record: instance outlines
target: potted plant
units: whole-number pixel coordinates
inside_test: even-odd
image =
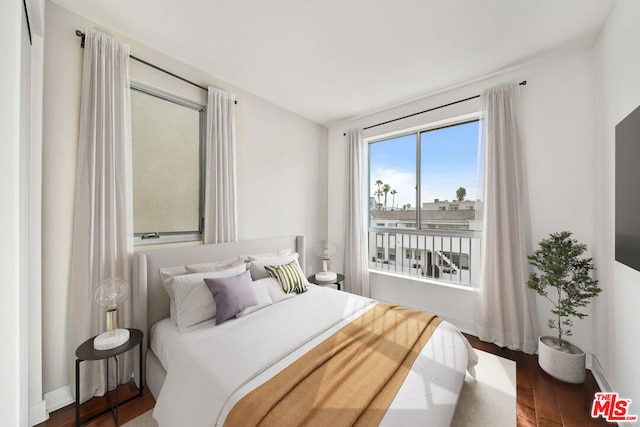
[[[557,336],[540,336],[539,341],[539,364],[543,370],[555,378],[572,383],[583,383],[585,376],[585,352],[564,338],[572,335],[573,317],[583,319],[588,315],[578,310],[582,307],[586,307],[602,290],[591,276],[591,271],[595,269],[592,258],[582,256],[588,247],[571,238],[572,232],[565,231],[553,234],[539,243],[539,248],[527,258],[534,269],[527,282],[528,287],[551,302],[552,306],[551,313],[555,315],[547,324],[552,329],[557,329]]]

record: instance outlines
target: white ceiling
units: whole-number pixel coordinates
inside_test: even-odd
[[[615,0],[234,0],[51,0],[56,3],[115,31],[119,32],[318,123],[329,124],[386,107],[561,52],[592,46],[604,23]]]

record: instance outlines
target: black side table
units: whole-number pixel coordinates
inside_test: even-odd
[[[96,350],[93,345],[95,336],[87,340],[76,349],[76,404],[76,426],[79,426],[99,416],[111,411],[116,425],[118,427],[118,409],[119,405],[125,404],[133,399],[142,397],[143,393],[142,380],[143,371],[142,348],[143,332],[137,329],[128,329],[130,332],[130,337],[128,341],[121,345],[115,348],[107,350]],[[106,380],[107,388],[106,393],[109,404],[109,408],[84,420],[80,420],[80,363],[83,361],[96,361],[98,360],[106,360]],[[115,409],[112,404],[108,389],[109,369],[108,359],[113,357],[116,362],[116,378],[119,378],[118,365],[117,356],[126,352],[136,347],[139,346],[139,364],[140,380],[139,393],[120,403],[118,401],[118,383],[115,388],[116,392],[116,396]]]
[[[310,276],[306,279],[311,283],[312,283],[323,286],[332,284],[336,284],[338,290],[341,290],[341,282],[345,280],[345,276],[341,274],[337,274],[337,276],[335,280],[329,281],[323,281],[317,280],[315,274]]]

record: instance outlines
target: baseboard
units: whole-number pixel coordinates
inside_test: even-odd
[[[42,400],[38,402],[30,405],[29,412],[29,425],[32,426],[42,423],[48,419],[48,414],[46,406],[46,400]]]
[[[590,361],[591,359],[590,368],[595,380],[599,387],[602,392],[613,392],[614,390],[608,377],[602,366],[597,358],[594,354],[591,354]]]
[[[66,406],[75,402],[72,396],[70,387],[71,386],[67,385],[47,393],[46,392],[44,396],[46,403],[46,409],[47,413],[49,413]]]

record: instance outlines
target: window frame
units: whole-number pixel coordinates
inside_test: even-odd
[[[458,116],[448,119],[435,122],[398,131],[365,138],[364,141],[367,145],[367,156],[368,160],[367,167],[367,179],[368,194],[372,194],[371,181],[371,155],[370,148],[372,144],[406,136],[416,135],[416,196],[415,200],[416,222],[415,228],[407,228],[413,230],[426,230],[422,228],[420,208],[422,202],[421,197],[421,145],[420,134],[426,132],[438,130],[474,122],[480,122],[480,112],[474,112],[474,113]],[[368,226],[370,231],[374,231],[388,227],[371,226],[371,216],[368,217]]]
[[[367,174],[368,200],[372,193],[371,174],[371,144],[397,138],[415,135],[416,154],[415,177],[415,212],[415,225],[411,219],[412,228],[408,227],[409,223],[405,223],[406,228],[392,228],[388,226],[380,227],[371,222],[380,220],[368,214],[368,233],[371,240],[371,234],[382,235],[396,233],[413,236],[422,236],[459,238],[467,237],[474,239],[481,237],[481,232],[476,230],[458,230],[454,229],[440,230],[436,228],[431,228],[422,224],[421,211],[422,202],[421,195],[421,133],[442,129],[474,122],[479,122],[479,129],[482,129],[481,119],[479,110],[471,113],[460,115],[408,128],[363,138],[367,145]],[[373,272],[392,273],[409,280],[424,281],[444,286],[452,286],[464,289],[472,289],[478,284],[473,281],[473,276],[469,275],[469,283],[462,282],[453,279],[451,274],[432,275],[428,277],[412,273],[410,268],[408,273],[392,269],[387,266],[379,266],[376,262],[376,267],[369,266],[369,270]],[[416,264],[431,261],[435,263],[435,255],[429,255],[431,249],[425,249],[426,259],[416,259],[416,248],[404,247],[405,252],[402,258]],[[471,253],[463,256],[466,265],[459,268],[469,271],[471,267],[470,260]],[[482,154],[478,152],[478,159],[482,158]],[[410,253],[410,258],[405,257]],[[469,237],[470,231],[473,236]],[[449,280],[445,280],[448,275]]]
[[[199,160],[198,164],[199,170],[199,177],[198,181],[199,185],[198,230],[178,231],[168,231],[160,232],[156,231],[142,232],[134,232],[134,247],[179,243],[203,241],[204,217],[205,177],[206,163],[206,106],[174,95],[159,89],[134,81],[130,81],[130,91],[135,91],[167,101],[198,112],[199,118]],[[132,148],[134,142],[132,137]],[[133,115],[131,119],[133,121]]]

